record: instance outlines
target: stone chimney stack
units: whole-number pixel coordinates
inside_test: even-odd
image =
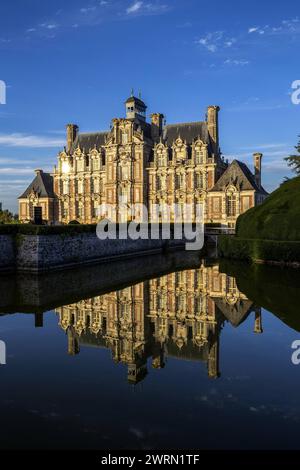
[[[66,125],[67,133],[67,145],[66,149],[68,154],[70,154],[73,144],[77,136],[78,132],[79,129],[77,125],[73,124],[68,124]]]
[[[255,317],[254,332],[258,334],[259,334],[263,333],[262,320],[261,311],[260,309],[256,309],[255,312]]]
[[[255,153],[253,154],[254,164],[254,170],[255,180],[258,187],[261,188],[261,165],[263,154],[261,153]]]
[[[207,111],[207,126],[209,134],[210,135],[213,146],[213,151],[215,155],[219,154],[219,129],[218,114],[220,110],[220,106],[208,106]]]
[[[151,133],[153,141],[158,142],[162,134],[163,129],[163,125],[164,115],[159,113],[155,113],[151,115]]]

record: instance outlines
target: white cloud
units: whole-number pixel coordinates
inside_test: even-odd
[[[89,7],[81,8],[80,11],[82,13],[88,13],[92,12],[96,10],[96,9],[95,5],[94,7]]]
[[[282,20],[280,24],[275,25],[271,26],[270,25],[258,26],[250,27],[248,30],[248,34],[269,35],[267,36],[282,34],[300,34],[300,21],[298,17],[287,20]]]
[[[10,175],[10,174],[14,175],[29,174],[33,174],[34,172],[34,168],[14,168],[8,167],[6,168],[0,168],[0,174]]]
[[[250,62],[248,60],[242,59],[226,59],[224,62],[225,65],[242,66],[248,65]]]
[[[257,150],[257,148],[264,149],[269,149],[286,148],[288,144],[284,143],[264,143],[254,146],[242,147],[242,149],[247,150]]]
[[[141,1],[136,1],[136,2],[131,5],[131,6],[127,8],[126,12],[128,13],[126,14],[130,14],[138,12],[142,7],[143,6],[143,2]]]
[[[11,134],[0,134],[0,145],[15,147],[43,148],[62,147],[65,143],[65,141],[61,139],[46,137],[42,136],[28,135],[20,133],[13,133]]]
[[[168,5],[164,4],[162,4],[156,1],[155,3],[147,3],[143,1],[135,1],[134,3],[129,6],[126,10],[126,16],[143,15],[151,15],[163,13],[169,9]]]
[[[226,37],[224,32],[222,31],[214,31],[216,32],[211,32],[196,41],[196,44],[204,46],[208,51],[213,53],[220,49],[228,48],[232,47],[235,42],[236,42],[236,38],[232,37]]]
[[[42,29],[43,28],[50,30],[57,29],[58,27],[58,25],[53,23],[43,23],[39,25]]]

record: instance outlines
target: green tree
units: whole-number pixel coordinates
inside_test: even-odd
[[[13,224],[18,223],[18,216],[13,214],[7,210],[1,210],[0,213],[0,224]]]
[[[289,167],[291,167],[294,172],[298,175],[300,175],[300,140],[295,148],[297,152],[297,155],[291,155],[285,158]]]

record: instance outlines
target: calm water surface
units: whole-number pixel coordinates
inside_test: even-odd
[[[300,404],[300,366],[293,365],[291,344],[300,338],[300,281],[298,272],[258,266],[218,264],[183,253],[160,257],[105,265],[72,272],[52,274],[38,279],[33,276],[0,276],[0,339],[7,344],[7,365],[0,365],[0,448],[104,449],[124,448],[145,449],[158,448],[237,449],[279,449],[299,448]]]

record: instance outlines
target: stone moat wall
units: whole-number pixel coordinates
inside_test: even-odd
[[[128,239],[124,240],[101,240],[97,238],[96,233],[84,233],[68,234],[61,233],[59,234],[44,234],[40,235],[28,234],[4,234],[0,235],[0,270],[3,271],[15,270],[19,271],[40,272],[57,269],[63,269],[79,265],[90,264],[113,259],[124,258],[134,256],[141,256],[144,254],[155,253],[184,248],[185,241],[181,240],[165,240],[161,238],[157,240],[150,239],[146,240],[141,239],[135,240]]]

